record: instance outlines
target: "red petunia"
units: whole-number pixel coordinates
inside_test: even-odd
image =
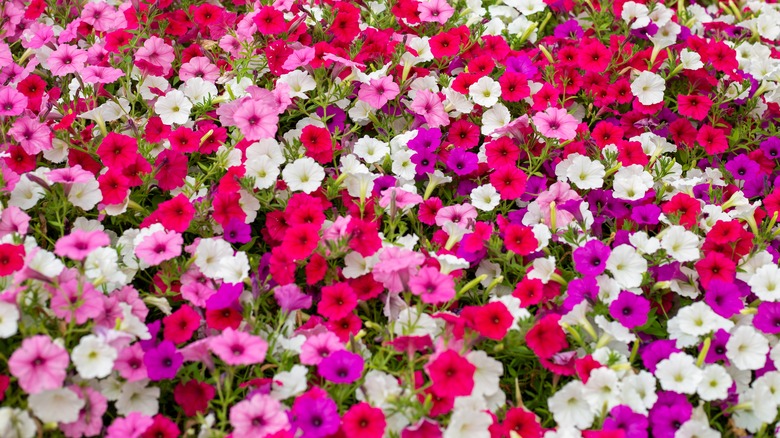
[[[342,418],[342,430],[347,438],[381,438],[384,434],[386,427],[385,415],[381,409],[372,406],[364,402],[352,405]]]
[[[362,328],[362,319],[353,313],[350,313],[343,318],[327,320],[326,327],[332,332],[343,342],[349,341],[350,337],[356,335]]]
[[[596,40],[595,40],[578,48],[578,67],[588,72],[601,73],[605,72],[610,64],[611,58],[611,53],[608,48]]]
[[[163,329],[164,339],[179,344],[188,341],[199,327],[201,319],[200,315],[191,307],[187,305],[183,306],[163,319],[164,331]]]
[[[713,251],[706,254],[704,258],[695,263],[696,270],[699,275],[699,280],[702,286],[706,289],[711,281],[716,280],[720,280],[727,283],[731,283],[735,277],[736,271],[736,263],[726,256],[718,252]]]
[[[722,153],[727,151],[729,146],[727,138],[723,130],[715,128],[709,125],[703,125],[700,129],[696,137],[696,142],[704,148],[705,152],[710,155]]]
[[[159,204],[157,210],[153,213],[159,220],[159,221],[166,229],[182,233],[188,229],[191,221],[197,212],[185,194],[181,193],[172,199]]]
[[[209,402],[215,397],[216,391],[214,387],[204,382],[200,382],[196,380],[190,380],[185,383],[179,383],[174,389],[174,399],[184,412],[186,416],[191,417],[201,413],[205,413],[208,408]]]
[[[443,32],[431,37],[429,41],[431,52],[436,59],[440,60],[444,58],[453,57],[457,55],[460,51],[460,38],[452,32]]]
[[[679,114],[700,121],[704,120],[714,102],[705,96],[699,95],[678,95],[677,104]]]
[[[473,325],[472,329],[476,330],[481,335],[487,338],[495,340],[500,340],[504,338],[514,322],[514,319],[504,303],[498,302],[491,302],[482,306],[474,307],[473,313],[469,318]]]
[[[286,31],[288,26],[285,21],[283,13],[270,6],[263,6],[254,17],[253,21],[262,35],[277,35]]]
[[[508,224],[504,230],[504,243],[507,249],[519,255],[524,256],[528,255],[535,251],[539,244],[531,228],[523,225],[515,224]]]
[[[155,167],[159,169],[156,175],[159,187],[163,190],[172,190],[180,187],[184,185],[184,181],[188,171],[188,160],[185,155],[171,150],[165,150],[157,156],[155,163]]]
[[[211,4],[205,3],[197,6],[193,5],[190,6],[190,11],[193,17],[193,21],[202,29],[218,23],[222,17],[224,11],[221,7]]]
[[[324,257],[319,254],[315,253],[311,257],[305,268],[306,280],[307,285],[313,285],[323,280],[328,269],[328,264]]]
[[[520,148],[515,144],[511,138],[507,137],[500,137],[500,138],[490,142],[485,145],[485,151],[488,164],[494,168],[499,168],[505,166],[515,166],[520,155]]]
[[[357,305],[357,296],[348,283],[341,282],[328,286],[322,287],[322,295],[317,307],[319,314],[328,319],[340,319],[345,317],[352,312]]]
[[[696,225],[701,209],[701,205],[699,201],[689,195],[682,193],[678,193],[662,206],[662,212],[668,216],[674,216],[679,218],[679,224],[689,229]]]
[[[138,147],[136,139],[122,134],[118,134],[114,132],[110,132],[104,137],[96,151],[103,163],[109,167],[116,167],[121,168],[135,161],[135,158],[138,153]]]
[[[534,279],[524,278],[519,282],[518,282],[512,294],[516,298],[520,299],[522,307],[528,307],[540,303],[544,297],[544,285],[540,279]]]
[[[364,257],[368,257],[376,253],[382,246],[382,241],[378,233],[378,223],[374,221],[365,221],[354,217],[350,219],[347,230],[350,236],[349,247],[359,253]]]
[[[513,431],[517,436],[525,438],[540,438],[543,434],[543,430],[534,413],[519,407],[515,407],[508,410],[502,425],[504,432],[504,436],[509,437]]]
[[[447,350],[439,355],[425,367],[432,381],[431,391],[438,396],[447,398],[470,395],[474,387],[474,374],[477,368],[458,353],[452,350]]]
[[[603,121],[597,123],[591,133],[591,137],[599,147],[603,149],[606,145],[612,144],[617,145],[623,138],[624,132],[622,128],[611,123]]]
[[[535,354],[541,358],[546,359],[550,358],[569,346],[564,330],[559,326],[560,315],[552,314],[548,314],[540,319],[526,334],[526,342],[528,346]]]
[[[456,147],[469,149],[475,146],[479,143],[480,132],[478,126],[465,119],[461,119],[454,122],[450,125],[447,140]]]
[[[119,170],[109,169],[109,171],[99,176],[98,181],[103,198],[102,202],[109,205],[116,204],[122,204],[128,195],[129,191],[129,182],[127,179]]]
[[[305,224],[291,227],[287,230],[282,241],[282,245],[283,251],[287,253],[290,258],[295,261],[304,259],[311,255],[314,250],[318,245],[320,240],[319,231],[320,227],[316,225],[311,225]]]
[[[24,268],[24,263],[25,251],[24,246],[5,243],[6,244],[0,244],[0,277],[9,275]]]
[[[172,150],[183,153],[190,153],[198,150],[200,143],[200,134],[189,128],[182,126],[173,131],[168,138]]]
[[[312,125],[308,125],[302,130],[300,139],[306,150],[306,155],[312,158],[320,164],[327,164],[333,160],[333,142],[329,131],[324,128]]]
[[[230,307],[219,309],[214,309],[206,310],[206,326],[215,330],[224,330],[227,328],[237,329],[240,325],[243,319],[242,313],[238,310]]]
[[[499,193],[502,200],[514,200],[522,196],[525,192],[527,180],[527,175],[520,169],[514,166],[501,166],[495,170],[490,176],[490,182],[496,189]]]

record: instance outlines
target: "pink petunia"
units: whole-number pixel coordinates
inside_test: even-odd
[[[124,76],[124,72],[119,69],[111,67],[92,66],[88,66],[81,71],[80,73],[84,82],[91,84],[109,84],[114,82],[121,77]]]
[[[233,330],[232,328],[226,328],[220,335],[212,337],[209,342],[209,347],[213,353],[229,365],[248,365],[261,363],[264,361],[268,347],[266,341],[259,337],[240,331]]]
[[[435,22],[444,25],[447,21],[454,13],[454,8],[448,4],[446,0],[429,0],[418,4],[419,17],[422,22]]]
[[[25,339],[20,347],[9,358],[8,364],[11,374],[17,378],[19,386],[26,392],[30,394],[60,388],[65,380],[69,357],[67,351],[62,347],[56,344],[47,335],[37,335]]]
[[[172,46],[166,44],[164,40],[156,36],[152,36],[144,42],[144,46],[137,50],[135,55],[136,61],[140,61],[149,65],[162,69],[164,75],[168,73],[171,69],[175,56],[174,50]]]
[[[96,290],[88,281],[80,285],[78,280],[71,279],[60,283],[59,287],[53,288],[50,306],[54,315],[68,322],[74,321],[78,324],[85,324],[88,320],[98,318],[103,311],[103,303],[104,295]]]
[[[94,175],[90,172],[85,170],[78,164],[73,166],[59,169],[55,169],[51,171],[46,175],[49,181],[53,183],[59,183],[67,185],[78,183],[86,183],[94,180]]]
[[[135,248],[135,254],[145,263],[151,266],[156,266],[163,262],[174,258],[181,255],[183,240],[181,234],[174,231],[158,231],[144,238]]]
[[[425,260],[425,256],[417,252],[412,251],[396,247],[387,247],[381,253],[379,257],[380,261],[373,267],[373,275],[375,280],[381,282],[386,288],[392,292],[400,292],[407,287],[409,279],[414,275]]]
[[[27,106],[28,102],[28,98],[14,88],[10,87],[0,86],[0,116],[17,116],[21,114]]]
[[[423,117],[428,125],[428,127],[433,129],[449,125],[449,117],[447,113],[444,109],[443,102],[437,94],[427,90],[418,90],[410,107],[413,112]]]
[[[86,51],[72,45],[66,44],[60,44],[50,55],[48,59],[49,71],[55,76],[63,76],[82,70],[88,59],[88,55]]]
[[[86,231],[79,229],[74,229],[70,234],[59,239],[55,245],[55,254],[62,257],[66,257],[80,261],[84,259],[93,251],[98,248],[109,245],[110,241],[108,235],[104,232],[99,230],[91,231]]]
[[[12,127],[8,132],[19,144],[28,155],[35,155],[42,151],[48,150],[52,148],[52,136],[51,129],[46,125],[31,117],[21,117],[15,121]]]
[[[31,217],[19,208],[15,206],[8,206],[0,215],[0,238],[10,234],[17,233],[23,236],[27,233]]]
[[[106,438],[140,438],[152,425],[154,421],[150,416],[144,415],[138,412],[131,412],[124,418],[120,417],[116,418],[106,431]]]
[[[242,102],[232,115],[233,121],[247,140],[254,141],[269,138],[273,138],[276,133],[279,119],[275,107],[263,103],[252,99],[247,99]]]
[[[554,138],[565,141],[574,139],[576,135],[576,130],[578,123],[574,117],[568,114],[566,110],[552,107],[549,107],[543,112],[538,113],[532,117],[534,124],[542,135],[549,138]]]
[[[398,96],[400,90],[398,85],[393,80],[391,76],[385,76],[378,79],[372,79],[367,83],[362,84],[358,95],[359,99],[366,102],[372,107],[376,109],[380,109],[389,101]]]

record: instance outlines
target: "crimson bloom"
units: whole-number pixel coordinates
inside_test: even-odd
[[[15,245],[5,243],[7,244],[0,244],[0,277],[9,275],[22,269],[24,265],[25,250],[23,245]]]
[[[705,96],[697,95],[678,95],[677,103],[679,114],[700,121],[704,120],[714,102]]]
[[[333,142],[329,131],[324,128],[312,125],[308,125],[302,130],[300,139],[306,150],[306,155],[312,158],[320,164],[327,164],[333,160]]]
[[[185,342],[189,340],[200,325],[201,319],[200,315],[191,307],[187,305],[184,305],[175,312],[163,318],[164,329],[163,333],[165,339],[173,342],[177,344]]]
[[[166,229],[182,233],[188,229],[189,225],[195,214],[195,209],[185,194],[181,193],[172,199],[159,204],[157,209],[153,214]]]
[[[382,410],[372,406],[365,402],[361,402],[354,405],[346,412],[342,418],[342,429],[347,438],[383,438],[386,427],[386,422],[384,414]]]
[[[200,412],[206,412],[210,400],[214,398],[216,392],[214,387],[204,382],[200,382],[196,380],[190,380],[186,383],[179,383],[174,389],[174,399],[179,406],[181,406],[186,416],[194,416]]]
[[[523,225],[513,224],[508,224],[504,230],[504,243],[507,249],[519,255],[524,256],[528,255],[535,251],[539,244],[531,228]]]
[[[341,282],[328,286],[322,287],[322,296],[317,308],[319,313],[323,316],[329,319],[339,319],[344,317],[351,313],[353,309],[357,306],[357,296],[348,283]]]
[[[700,129],[696,137],[696,142],[700,144],[708,154],[712,155],[722,153],[727,151],[729,146],[727,138],[723,130],[715,128],[709,125],[703,125]]]
[[[662,206],[662,211],[667,215],[674,215],[675,217],[679,217],[679,224],[689,229],[696,225],[701,208],[700,202],[691,196],[684,193],[678,193],[672,197],[669,201]]]
[[[448,397],[467,396],[471,394],[474,386],[474,374],[477,368],[458,353],[452,350],[447,350],[439,355],[431,362],[427,366],[427,371],[433,383],[431,389],[433,393],[441,397]]]
[[[477,331],[484,337],[495,340],[500,340],[504,338],[514,322],[514,319],[506,306],[500,302],[491,302],[482,306],[472,306],[464,308],[461,314],[464,318],[468,319],[472,329]]]
[[[275,35],[287,31],[287,24],[284,19],[283,13],[270,6],[263,6],[254,17],[253,20],[257,27],[259,32],[264,35]]]
[[[490,176],[490,182],[496,189],[499,193],[502,200],[514,200],[522,196],[525,192],[527,180],[527,175],[520,169],[512,165],[498,167]]]
[[[289,228],[285,234],[281,246],[286,254],[293,260],[301,260],[307,258],[314,250],[317,246],[320,240],[319,231],[319,225],[299,225]]]
[[[703,287],[707,288],[712,280],[718,280],[729,283],[734,279],[736,272],[736,263],[726,256],[718,252],[713,251],[706,254],[704,258],[700,260],[694,265],[699,276],[699,280]]]
[[[526,335],[526,342],[531,350],[538,356],[543,359],[547,359],[551,357],[569,346],[565,333],[559,324],[560,315],[552,314],[548,314],[543,317],[530,329]]]

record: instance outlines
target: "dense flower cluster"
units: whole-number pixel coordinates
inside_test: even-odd
[[[552,438],[774,436],[780,402],[780,5],[761,1],[415,0],[226,2],[93,0],[87,3],[3,0],[0,11],[0,437],[139,437]]]

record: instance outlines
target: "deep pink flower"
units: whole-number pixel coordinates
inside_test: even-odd
[[[398,95],[400,90],[398,85],[393,80],[392,76],[385,76],[378,79],[372,79],[367,83],[362,84],[358,95],[359,99],[366,102],[373,108],[380,109],[390,100],[394,99]]]

